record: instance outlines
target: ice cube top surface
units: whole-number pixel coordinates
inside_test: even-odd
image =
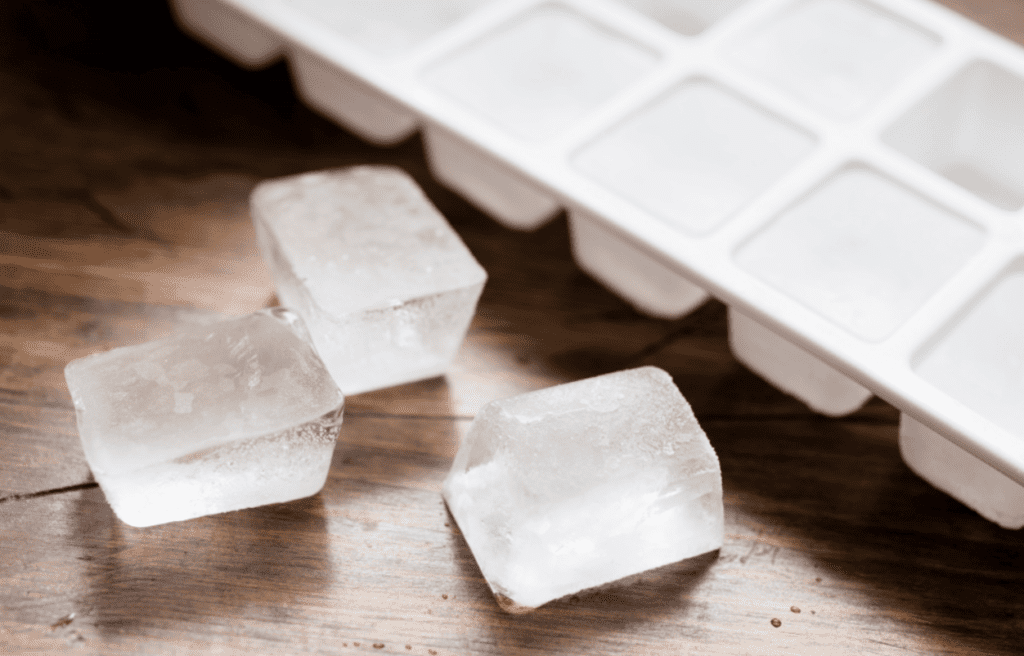
[[[508,606],[533,608],[556,598],[719,548],[722,542],[723,522],[721,475],[717,457],[682,395],[665,372],[649,366],[571,383],[488,404],[476,418],[457,455],[444,486],[444,496],[490,586]]]
[[[253,192],[251,206],[258,230],[266,230],[273,241],[269,250],[279,249],[283,260],[275,263],[276,268],[287,267],[316,304],[336,315],[395,305],[413,298],[424,297],[483,283],[487,276],[456,233],[409,176],[396,167],[361,167],[310,173],[264,182]]]
[[[273,310],[224,321],[136,346],[124,347],[78,359],[66,365],[65,374],[78,417],[78,427],[90,466],[104,474],[124,473],[240,439],[274,433],[323,416],[343,406],[344,398],[310,345],[296,334],[290,325],[299,319],[289,312]]]

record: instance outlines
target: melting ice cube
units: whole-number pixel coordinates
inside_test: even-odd
[[[310,173],[261,183],[251,197],[252,212],[262,252],[270,264],[280,300],[305,319],[315,345],[332,376],[346,395],[442,375],[460,346],[487,276],[452,228],[407,174],[393,167],[364,167]]]
[[[118,517],[128,525],[146,526],[300,498],[317,493],[324,485],[341,422],[344,397],[303,335],[305,330],[296,314],[279,308],[213,324],[147,343],[87,356],[67,364],[65,375],[76,410],[79,431],[85,455],[93,473]]]
[[[504,609],[519,613],[572,593],[718,549],[723,541],[722,481],[717,457],[684,398],[664,371],[650,366],[570,383],[490,403],[479,413],[461,446],[444,485],[444,497],[495,596]]]

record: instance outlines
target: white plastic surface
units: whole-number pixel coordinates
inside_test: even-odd
[[[654,317],[672,319],[684,316],[711,298],[708,293],[621,236],[614,234],[585,210],[570,210],[568,216],[573,256],[581,268],[592,277],[628,301],[639,311]]]
[[[424,130],[425,149],[434,176],[445,185],[461,194],[477,207],[508,227],[520,230],[532,230],[544,224],[560,210],[560,204],[551,195],[509,169],[491,155],[465,142],[443,128],[427,124]]]
[[[1024,527],[1024,487],[904,413],[901,417],[899,433],[899,442],[901,454],[908,467],[935,487],[951,496],[989,520],[1009,529],[1019,529]]]
[[[292,59],[305,98],[349,126],[352,112],[370,119],[381,114],[360,94],[335,81],[350,80],[407,119],[382,140],[398,138],[417,123],[427,125],[432,160],[439,177],[509,224],[534,228],[556,204],[572,209],[577,258],[586,269],[645,311],[668,316],[686,305],[623,276],[630,269],[653,270],[652,280],[678,279],[706,290],[787,343],[939,430],[951,442],[1019,483],[1024,483],[1024,421],[1019,421],[1024,377],[1024,341],[1013,330],[1016,309],[1007,317],[992,308],[1024,306],[1024,291],[1018,284],[1024,253],[1024,49],[927,0],[492,0],[371,2],[367,0],[210,0],[238,11],[285,43],[289,58],[314,60],[327,73],[313,77]],[[209,37],[228,53],[234,34]],[[622,264],[628,256],[657,266]],[[982,326],[995,315],[994,333]]]
[[[816,412],[831,416],[842,416],[858,410],[872,395],[870,391],[818,358],[808,353],[734,308],[729,308],[728,317],[730,346],[737,359],[750,369],[781,390],[799,399]]]
[[[379,145],[392,145],[409,137],[417,128],[417,117],[388,98],[332,64],[328,61],[301,47],[294,47],[289,53],[296,89],[305,102],[320,113],[346,127],[366,140]]]
[[[245,68],[256,69],[263,68],[278,59],[283,53],[284,43],[274,31],[248,16],[227,2],[207,2],[203,0],[171,0],[172,12],[181,27]]]

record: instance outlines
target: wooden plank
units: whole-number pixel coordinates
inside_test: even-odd
[[[465,421],[357,417],[347,419],[327,487],[312,499],[145,529],[133,529],[118,522],[95,489],[0,505],[0,518],[7,537],[0,550],[5,585],[0,595],[8,623],[39,632],[74,612],[73,632],[58,634],[98,649],[165,652],[198,637],[204,644],[295,653],[314,648],[333,654],[384,643],[384,653],[642,653],[897,653],[1016,653],[1021,628],[1021,536],[995,528],[916,480],[894,457],[894,447],[871,427],[837,427],[825,437],[816,421],[708,424],[723,464],[727,492],[727,541],[718,555],[644,575],[630,585],[577,595],[521,617],[499,611],[440,499],[439,488]],[[861,469],[854,475],[839,475],[852,459]]]
[[[1024,637],[1024,534],[998,528],[916,478],[898,458],[895,410],[878,399],[845,420],[820,418],[744,369],[728,352],[724,306],[713,302],[678,322],[644,319],[584,275],[572,262],[564,218],[530,235],[506,231],[432,180],[416,138],[391,149],[370,148],[302,108],[282,66],[260,73],[241,72],[178,34],[161,2],[89,7],[12,1],[0,7],[0,203],[0,645],[12,652],[163,653],[636,654],[1017,654]],[[62,370],[68,360],[97,350],[152,339],[189,324],[274,303],[265,267],[257,256],[244,198],[255,181],[268,177],[352,163],[389,163],[412,172],[491,275],[465,346],[447,377],[351,397],[326,487],[311,499],[144,529],[129,528],[114,517],[83,462]],[[726,542],[720,552],[515,616],[500,612],[440,496],[440,485],[472,415],[492,399],[643,363],[670,371],[699,416],[721,459],[726,493]],[[1012,0],[948,1],[1020,41],[1022,16]],[[134,22],[143,37],[116,42],[113,11]]]

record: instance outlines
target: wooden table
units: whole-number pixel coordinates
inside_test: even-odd
[[[1024,649],[1024,534],[1000,529],[918,479],[901,463],[896,444],[898,411],[877,399],[847,419],[823,419],[737,364],[727,346],[724,306],[714,301],[677,322],[645,319],[584,275],[571,260],[564,217],[529,235],[503,229],[431,179],[418,137],[389,150],[370,147],[305,109],[294,97],[285,66],[245,73],[178,33],[160,0],[133,3],[7,2],[0,11],[0,599],[0,652],[162,653],[500,654],[770,654],[1021,653]],[[471,331],[452,372],[444,378],[351,397],[327,486],[310,499],[145,529],[128,528],[113,516],[84,461],[62,369],[69,360],[114,346],[148,340],[214,313],[239,314],[276,303],[268,273],[257,253],[245,202],[257,180],[306,170],[368,162],[397,164],[413,174],[491,275]],[[693,406],[722,461],[727,533],[720,553],[652,573],[634,585],[574,596],[519,617],[500,612],[438,492],[461,435],[480,406],[489,400],[643,363],[667,369]],[[1024,19],[1016,0],[962,0],[955,7],[1021,41]]]

